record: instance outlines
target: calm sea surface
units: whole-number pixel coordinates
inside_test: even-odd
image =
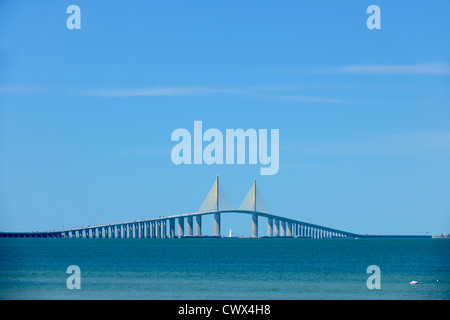
[[[203,238],[199,239],[0,239],[0,299],[450,299],[450,239],[232,239]],[[366,268],[371,265],[378,265],[381,271],[381,290],[369,290],[365,284],[369,276]],[[66,272],[69,265],[78,265],[81,271],[81,289],[68,290],[66,281],[69,276]],[[412,280],[418,281],[419,285],[409,285]]]

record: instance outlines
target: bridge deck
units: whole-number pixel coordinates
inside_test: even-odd
[[[195,217],[196,236],[202,236],[201,227],[201,216],[206,215],[214,215],[214,237],[220,237],[220,217],[222,213],[248,214],[252,216],[252,237],[258,237],[258,217],[268,218],[268,237],[288,236],[292,237],[296,236],[318,238],[354,238],[383,237],[377,236],[361,235],[297,220],[268,213],[261,195],[255,181],[238,210],[230,207],[228,199],[219,182],[219,178],[217,176],[215,182],[209,192],[199,212],[180,214],[114,223],[102,224],[37,232],[0,232],[0,237],[46,238],[63,237],[80,238],[84,237],[105,238],[162,238],[167,237],[167,224],[169,228],[169,237],[175,237],[175,220],[178,220],[178,237],[193,236],[193,218]],[[187,235],[184,234],[184,220],[187,220]],[[406,237],[419,237],[417,236],[402,236]]]
[[[121,237],[135,237],[138,232],[129,230],[125,233],[125,227],[138,227],[154,225],[159,222],[158,228],[164,229],[159,236],[154,232],[151,236],[148,230],[146,235],[137,237],[166,237],[166,224],[169,220],[170,232],[169,237],[175,237],[174,230],[174,223],[175,219],[184,224],[185,218],[190,218],[208,215],[218,215],[225,213],[247,214],[252,216],[268,218],[269,224],[274,222],[282,223],[281,236],[323,238],[321,237],[358,238],[375,238],[398,237],[431,238],[431,236],[405,235],[361,235],[323,226],[317,225],[294,219],[283,217],[265,212],[261,212],[248,210],[219,210],[221,211],[200,212],[180,214],[143,219],[121,222],[105,224],[91,225],[79,227],[46,231],[28,232],[0,232],[0,238],[51,238],[74,237],[90,237],[88,236],[74,236],[78,233],[87,233],[92,230],[96,232],[95,236],[90,236],[100,238],[105,237],[109,238],[114,237],[117,231],[110,231],[119,228],[122,230]],[[192,224],[188,235],[184,235],[184,225],[179,233],[177,237],[196,237],[192,233]],[[269,234],[268,237],[280,237],[280,232],[276,234]],[[286,227],[282,225],[288,224],[288,233],[286,234]],[[221,236],[216,234],[213,237]],[[133,236],[128,236],[129,232]],[[273,228],[272,224],[269,228]],[[279,226],[274,230],[278,230]]]

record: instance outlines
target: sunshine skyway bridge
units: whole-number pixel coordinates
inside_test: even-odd
[[[238,209],[234,208],[227,196],[217,177],[201,207],[197,212],[173,215],[130,221],[86,226],[47,231],[25,232],[0,232],[0,238],[165,238],[206,237],[202,232],[202,216],[209,215],[214,215],[214,235],[209,237],[221,237],[221,214],[245,214],[251,216],[252,238],[261,237],[258,233],[258,226],[260,218],[267,219],[267,237],[328,238],[353,238],[376,237],[380,236],[361,235],[276,215],[269,212],[260,193],[255,181]],[[383,236],[387,237],[418,237],[416,236]]]

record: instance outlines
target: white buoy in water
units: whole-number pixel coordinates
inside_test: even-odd
[[[409,282],[409,284],[419,284],[419,282],[417,281],[413,281]]]

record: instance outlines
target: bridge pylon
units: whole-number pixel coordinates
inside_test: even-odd
[[[254,180],[254,182],[251,187],[246,196],[239,207],[239,210],[255,211],[256,212],[270,213],[264,201],[261,193],[258,188],[256,184],[256,180]]]
[[[207,195],[202,205],[198,211],[200,213],[209,212],[213,212],[227,210],[235,210],[235,208],[222,186],[219,182],[219,177],[217,176],[215,181],[213,185]]]
[[[235,210],[235,208],[230,200],[227,195],[224,189],[219,182],[219,177],[217,176],[215,181],[213,185],[207,195],[202,205],[198,211],[200,213],[210,212],[214,212],[214,236],[219,237],[221,234],[221,221],[220,211],[225,210]]]
[[[269,213],[269,211],[266,206],[261,194],[256,184],[256,179],[254,182],[240,206],[239,209],[240,210],[254,211],[255,213],[252,216],[252,237],[258,237],[258,214],[255,212]]]

